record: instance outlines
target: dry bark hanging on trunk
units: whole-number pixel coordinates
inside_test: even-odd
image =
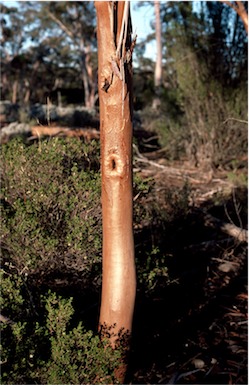
[[[111,334],[110,343],[114,349],[119,339],[117,335],[121,330],[123,335],[130,335],[131,331],[135,298],[136,282],[135,271],[133,231],[132,190],[132,81],[131,55],[132,51],[131,43],[131,24],[129,10],[129,2],[114,2],[100,1],[95,3],[97,14],[98,62],[98,77],[100,112],[101,156],[102,191],[103,249],[103,267],[101,304],[99,325],[103,335],[110,330]],[[121,365],[118,377],[119,382],[124,382],[125,365]]]

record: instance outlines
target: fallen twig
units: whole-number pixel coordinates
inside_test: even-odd
[[[135,161],[142,163],[145,163],[160,169],[169,173],[174,174],[174,176],[181,176],[183,177],[184,172],[178,169],[162,165],[156,162],[150,160],[140,153],[137,146],[134,144],[133,143],[133,148],[135,153],[136,153]]]
[[[248,242],[248,231],[233,224],[225,222],[219,219],[214,217],[208,213],[204,213],[204,216],[205,224],[213,227],[217,228],[223,232],[235,238],[241,242]]]

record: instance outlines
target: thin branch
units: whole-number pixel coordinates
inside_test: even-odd
[[[236,121],[240,123],[248,124],[248,121],[234,118],[227,118],[226,120],[222,122],[222,124],[226,124],[227,122],[231,120]]]
[[[75,40],[75,36],[74,35],[65,25],[61,20],[56,17],[53,13],[48,10],[47,12],[49,17],[60,26],[63,31],[73,40]]]
[[[134,143],[133,145],[133,149],[137,156],[133,158],[135,162],[147,164],[160,169],[160,173],[165,172],[172,175],[173,174],[175,178],[186,179],[193,182],[199,183],[200,182],[193,178],[189,175],[187,175],[193,173],[197,172],[196,171],[183,169],[179,169],[167,166],[162,165],[156,162],[150,160],[139,152],[138,148]]]
[[[240,215],[238,203],[237,204],[235,193],[235,189],[233,189],[233,198],[234,206],[237,217],[239,221],[240,226],[242,229],[243,223],[242,225],[242,220]]]

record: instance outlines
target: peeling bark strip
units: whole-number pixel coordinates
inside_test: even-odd
[[[131,36],[131,21],[128,1],[95,1],[97,15],[98,58],[100,117],[101,155],[102,192],[103,262],[102,294],[99,325],[102,334],[103,329],[112,331],[109,335],[111,345],[115,347],[120,338],[119,331],[126,335],[131,333],[135,298],[136,283],[134,255],[132,193],[132,97],[131,92],[132,86],[131,51],[132,47]],[[125,365],[118,375],[119,382],[124,382]]]

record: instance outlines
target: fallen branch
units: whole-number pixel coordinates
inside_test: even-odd
[[[241,123],[248,124],[248,121],[234,118],[227,118],[226,120],[221,123],[224,124],[225,124],[229,121],[236,121]]]
[[[208,174],[203,172],[202,177],[204,179],[197,179],[193,177],[197,173],[197,169],[186,169],[186,165],[185,165],[181,168],[176,168],[168,166],[163,165],[149,159],[139,152],[138,147],[134,144],[133,143],[134,155],[135,153],[134,159],[135,163],[140,163],[147,164],[158,169],[160,169],[159,174],[163,173],[167,173],[169,176],[173,176],[174,178],[183,179],[194,184],[200,184],[210,179]]]
[[[77,137],[83,137],[88,141],[92,140],[93,139],[99,139],[100,135],[99,131],[95,129],[71,129],[67,127],[62,127],[58,126],[54,127],[46,126],[33,126],[31,129],[32,136],[28,139],[30,140],[42,137],[43,136],[56,136]]]
[[[241,242],[248,242],[248,231],[237,226],[233,224],[225,222],[219,219],[214,217],[210,214],[204,213],[204,215],[205,225],[217,228],[223,232],[231,236]]]
[[[184,172],[178,169],[162,165],[156,162],[150,160],[140,153],[137,146],[134,144],[133,143],[133,148],[136,155],[135,159],[134,160],[139,163],[144,163],[155,167],[161,169],[161,170],[170,173],[175,175],[173,176],[179,176],[183,177],[184,176]]]

